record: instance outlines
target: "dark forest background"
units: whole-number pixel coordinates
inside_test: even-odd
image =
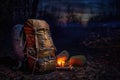
[[[37,19],[41,19],[46,20],[49,24],[51,29],[51,33],[53,38],[54,43],[57,48],[57,52],[56,54],[62,51],[63,50],[69,50],[67,51],[71,53],[71,55],[77,54],[92,55],[96,57],[99,57],[99,55],[103,55],[107,59],[114,61],[119,61],[120,45],[119,40],[120,42],[120,11],[119,0],[80,0],[82,1],[76,0],[69,0],[71,1],[65,0],[16,0],[0,0],[0,57],[11,57],[13,52],[12,43],[12,38],[11,40],[12,34],[12,29],[14,25],[19,24],[24,24],[25,21],[30,18]]]

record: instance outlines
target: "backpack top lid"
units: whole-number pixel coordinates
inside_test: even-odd
[[[43,20],[33,19],[29,19],[24,23],[26,24],[30,27],[36,28],[39,29],[48,29],[49,31],[49,26],[47,22]]]

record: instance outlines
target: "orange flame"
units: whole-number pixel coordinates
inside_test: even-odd
[[[66,57],[59,57],[61,58],[57,58],[57,65],[60,67],[64,67],[65,65]]]

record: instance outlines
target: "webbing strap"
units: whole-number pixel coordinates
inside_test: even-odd
[[[39,47],[37,34],[37,30],[38,29],[34,28],[35,32],[35,43],[37,52],[37,56],[39,52]]]

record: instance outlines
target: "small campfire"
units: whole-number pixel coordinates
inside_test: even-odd
[[[73,67],[79,66],[83,66],[86,62],[86,57],[82,55],[71,56],[69,59],[69,52],[68,52],[64,50],[65,51],[63,51],[59,54],[57,55],[56,60],[56,65],[57,63],[56,67],[59,71],[59,69],[62,70],[60,69],[65,70],[72,70],[75,68]]]
[[[56,62],[57,66],[56,64],[57,68],[56,66],[57,70],[61,69],[60,70],[62,69],[67,70],[72,70],[73,68],[70,64],[68,60],[69,56],[69,53],[68,52],[64,50],[65,51],[63,51],[59,54],[57,56]]]
[[[58,58],[57,61],[57,66],[62,67],[66,66],[65,65],[66,59],[66,57],[60,57],[62,58]]]

